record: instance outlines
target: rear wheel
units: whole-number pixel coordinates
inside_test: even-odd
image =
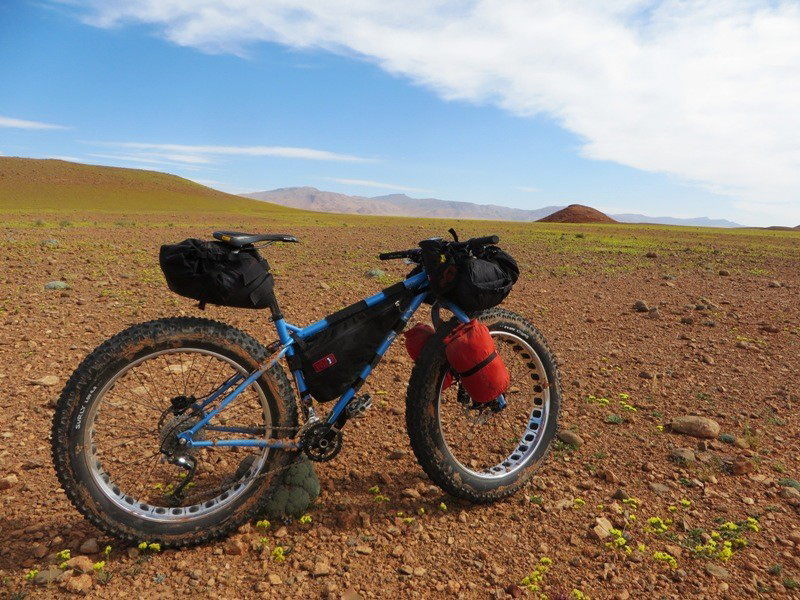
[[[495,414],[489,407],[477,411],[463,387],[457,382],[446,388],[445,377],[449,370],[444,351],[444,338],[457,324],[454,320],[442,326],[425,346],[412,372],[407,399],[407,425],[412,447],[422,467],[432,480],[450,494],[475,502],[489,502],[511,495],[527,481],[541,464],[556,433],[561,395],[556,362],[543,337],[533,325],[519,315],[503,309],[493,309],[479,314],[477,318],[489,328],[497,349],[511,375],[511,383],[505,395],[506,407]]]
[[[100,529],[128,541],[157,541],[163,546],[190,545],[223,536],[259,512],[280,469],[289,464],[291,453],[262,447],[200,447],[181,451],[177,435],[193,426],[220,401],[217,397],[198,409],[222,383],[237,375],[246,375],[267,359],[268,351],[249,335],[222,323],[196,318],[169,318],[133,326],[110,339],[89,355],[72,375],[58,402],[52,433],[53,456],[59,480],[76,507]],[[259,440],[292,436],[297,424],[294,395],[283,369],[278,364],[247,388],[207,425],[196,433],[192,439],[215,442],[227,439]]]

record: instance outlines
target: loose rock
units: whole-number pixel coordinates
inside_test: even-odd
[[[697,416],[684,416],[673,419],[671,426],[673,431],[700,438],[716,438],[720,431],[720,427],[719,423],[709,418]]]
[[[561,430],[558,434],[558,439],[559,439],[566,444],[577,447],[580,447],[585,441],[576,433],[572,431],[566,430]]]
[[[715,578],[723,580],[730,580],[731,576],[729,571],[723,567],[720,566],[713,563],[708,563],[704,566],[708,574]]]

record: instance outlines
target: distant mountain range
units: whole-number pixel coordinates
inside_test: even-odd
[[[299,209],[331,213],[442,218],[518,221],[531,222],[539,220],[565,208],[565,206],[552,206],[531,210],[513,208],[497,205],[484,205],[466,202],[448,201],[432,198],[412,198],[404,194],[395,194],[372,197],[355,196],[325,191],[312,187],[294,187],[246,194],[241,196]],[[611,214],[612,219],[620,222],[717,227],[743,227],[738,224],[724,219],[696,218],[652,217],[639,214]]]

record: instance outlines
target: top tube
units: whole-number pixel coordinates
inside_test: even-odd
[[[283,319],[279,319],[275,320],[275,326],[280,340],[283,345],[293,342],[290,332],[294,333],[299,339],[305,339],[330,327],[326,317],[305,327],[298,327],[287,322]],[[427,273],[423,269],[421,272],[401,282],[405,288],[411,291],[422,291],[428,283]],[[386,300],[387,296],[384,290],[363,300],[367,307],[374,306]]]

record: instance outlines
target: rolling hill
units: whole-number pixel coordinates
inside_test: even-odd
[[[355,196],[325,191],[312,187],[293,187],[246,194],[242,196],[295,208],[314,211],[347,214],[476,219],[534,222],[565,208],[564,206],[549,206],[533,210],[519,209],[496,205],[484,205],[466,202],[447,201],[433,198],[412,198],[404,194],[396,194],[372,197]],[[741,227],[741,225],[724,219],[659,217],[652,217],[640,214],[612,214],[608,215],[617,222],[713,227]]]
[[[576,204],[572,204],[558,211],[539,220],[538,222],[549,223],[608,223],[612,224],[618,222],[605,214],[593,208],[587,206]]]
[[[483,205],[466,202],[448,201],[432,198],[412,198],[404,194],[396,194],[373,197],[352,196],[333,192],[322,191],[313,187],[293,187],[242,195],[251,198],[300,209],[332,213],[439,218],[448,218],[517,221],[534,221],[556,211],[561,207],[552,206],[534,210],[517,209],[495,205]]]
[[[215,213],[223,212],[270,213],[292,211],[284,207],[260,202],[215,190],[175,175],[153,171],[81,164],[59,160],[0,157],[0,210],[81,210],[140,213],[148,212]]]

